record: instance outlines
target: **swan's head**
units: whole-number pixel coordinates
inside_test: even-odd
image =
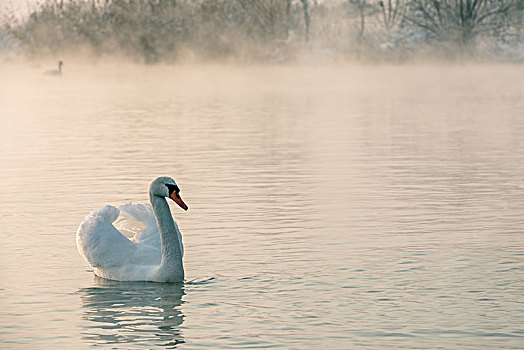
[[[180,206],[183,210],[188,210],[188,206],[184,203],[180,195],[180,190],[177,184],[172,178],[168,177],[159,177],[153,181],[150,185],[150,194],[156,196],[162,197],[166,197],[170,198]]]

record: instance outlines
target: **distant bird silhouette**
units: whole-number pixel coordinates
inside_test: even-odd
[[[62,75],[62,68],[63,62],[60,60],[58,63],[58,70],[49,70],[44,73],[47,75],[53,75],[57,76],[58,75]]]

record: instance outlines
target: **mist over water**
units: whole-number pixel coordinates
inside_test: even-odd
[[[524,340],[522,323],[524,199],[524,74],[520,66],[463,65],[371,66],[276,66],[162,65],[146,66],[115,63],[85,65],[64,58],[63,76],[46,76],[42,72],[55,67],[56,61],[36,65],[0,64],[0,300],[0,341],[2,348],[132,348],[340,348],[519,348]],[[174,176],[190,209],[171,208],[184,237],[186,281],[183,285],[115,282],[96,278],[78,253],[74,233],[86,214],[105,205],[148,201],[148,183],[158,175]]]
[[[268,63],[357,62],[406,62],[434,60],[446,62],[524,62],[524,4],[518,0],[394,0],[378,1],[356,0],[343,1],[281,0],[253,0],[249,1],[227,0],[59,0],[28,1],[25,7],[10,0],[0,8],[0,59],[4,57],[17,61],[21,58],[37,59],[63,57],[67,55],[105,59],[118,56],[128,61],[150,64],[161,63],[214,62]]]

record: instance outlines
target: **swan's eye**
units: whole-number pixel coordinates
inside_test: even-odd
[[[169,196],[171,196],[173,192],[175,192],[177,196],[180,191],[180,190],[177,185],[170,184],[166,184],[167,187],[169,192]]]

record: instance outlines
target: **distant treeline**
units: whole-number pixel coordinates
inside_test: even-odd
[[[387,0],[383,1],[357,0],[106,0],[48,0],[42,2],[27,16],[21,19],[7,9],[2,10],[0,40],[8,50],[31,56],[54,56],[73,52],[98,56],[121,55],[148,63],[174,61],[191,58],[201,60],[245,60],[287,62],[299,59],[404,59],[421,55],[447,57],[504,57],[524,61],[524,0]]]

